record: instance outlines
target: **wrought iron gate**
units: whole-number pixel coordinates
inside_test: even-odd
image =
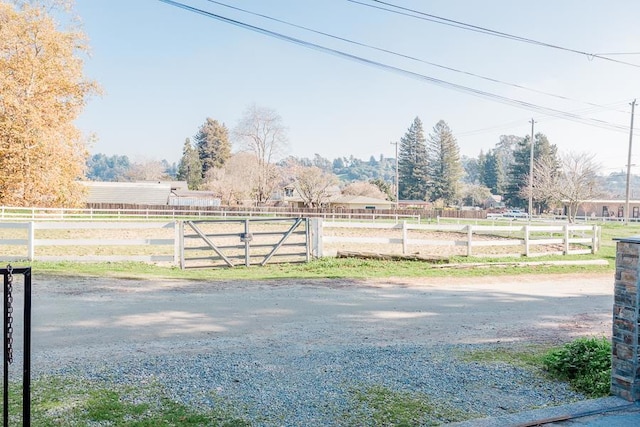
[[[13,363],[14,355],[14,341],[13,337],[14,331],[14,279],[16,275],[23,275],[24,288],[23,317],[23,361],[22,368],[23,372],[22,385],[22,425],[26,427],[31,426],[30,411],[30,377],[31,355],[31,268],[13,268],[9,265],[6,269],[0,269],[0,273],[4,276],[4,345],[3,349],[4,357],[3,392],[3,426],[9,426],[9,365]]]
[[[310,239],[309,222],[307,218],[257,218],[237,220],[213,220],[183,221],[179,223],[180,231],[180,265],[182,269],[201,267],[226,267],[259,265],[263,266],[269,263],[283,263],[308,262],[310,258]]]

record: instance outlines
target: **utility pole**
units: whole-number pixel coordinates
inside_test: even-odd
[[[392,145],[395,145],[395,196],[396,200],[395,203],[395,207],[396,211],[398,210],[399,206],[399,170],[398,163],[399,165],[398,152],[398,142],[391,142]]]
[[[629,225],[630,211],[630,191],[631,169],[632,143],[633,135],[634,115],[634,111],[636,103],[636,99],[635,98],[631,104],[631,118],[629,140],[628,155],[627,166],[626,189],[626,200],[624,213],[625,215],[625,225]]]
[[[533,118],[530,120],[531,126],[530,152],[530,162],[529,185],[529,203],[528,208],[529,220],[531,221],[533,214],[533,182],[534,160],[534,126],[535,122]]]

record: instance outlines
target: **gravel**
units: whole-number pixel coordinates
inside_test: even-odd
[[[370,414],[376,408],[358,400],[362,392],[381,387],[408,398],[413,397],[433,403],[438,414],[428,420],[443,423],[468,417],[496,416],[585,399],[561,383],[546,380],[538,373],[504,363],[464,362],[461,353],[533,343],[557,344],[585,334],[596,334],[611,330],[612,289],[609,275],[528,276],[463,279],[403,278],[359,281],[295,279],[258,282],[214,282],[118,280],[109,278],[39,279],[35,286],[32,377],[55,375],[91,380],[98,386],[131,385],[141,391],[140,399],[157,399],[156,384],[170,398],[204,411],[220,408],[257,426],[316,426],[375,425]],[[22,360],[17,340],[16,361]],[[18,362],[11,369],[19,373]]]
[[[494,416],[582,400],[583,396],[572,391],[564,384],[547,380],[535,372],[503,363],[462,362],[458,356],[464,352],[494,348],[486,345],[448,345],[433,347],[422,345],[356,345],[331,348],[302,346],[284,348],[274,345],[243,347],[239,340],[211,340],[197,343],[200,351],[185,353],[183,348],[150,355],[138,352],[134,354],[121,353],[108,360],[85,358],[69,361],[52,369],[49,361],[57,356],[46,352],[34,361],[34,378],[41,374],[79,377],[107,384],[129,385],[156,384],[163,387],[171,399],[202,410],[212,409],[220,405],[255,425],[272,426],[311,426],[352,425],[354,417],[367,425],[366,407],[359,406],[354,398],[354,391],[381,385],[390,390],[423,396],[442,409],[451,409],[457,418]],[[455,419],[439,418],[432,421],[442,424]]]

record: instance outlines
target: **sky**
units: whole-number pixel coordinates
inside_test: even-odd
[[[587,152],[595,155],[603,174],[626,170],[632,100],[640,96],[640,2],[633,0],[540,0],[533,2],[506,0],[386,0],[391,4],[496,31],[633,64],[637,67],[583,54],[488,35],[384,11],[345,0],[221,0],[225,4],[395,53],[382,52],[232,9],[207,0],[175,0],[179,3],[342,53],[333,54],[278,39],[155,0],[76,0],[75,12],[80,17],[92,51],[85,61],[85,75],[101,84],[104,94],[91,99],[76,124],[86,135],[96,135],[90,152],[127,156],[134,161],[180,159],[185,139],[193,137],[208,116],[233,129],[251,104],[276,110],[288,129],[287,155],[312,158],[316,153],[328,159],[352,155],[362,159],[396,156],[393,143],[399,141],[416,117],[421,118],[427,136],[439,119],[447,122],[457,140],[462,155],[473,157],[494,147],[501,135],[527,136],[534,118],[535,133],[542,132],[562,152]],[[631,161],[633,173],[640,173],[640,131]],[[357,0],[364,4],[392,8],[371,0]],[[462,71],[456,72],[430,65],[426,61]],[[366,63],[345,58],[344,54],[363,59]],[[571,112],[580,122],[564,119]],[[475,73],[503,84],[469,75]]]

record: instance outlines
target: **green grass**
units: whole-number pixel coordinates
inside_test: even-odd
[[[501,363],[505,363],[522,368],[535,370],[542,369],[544,357],[549,350],[549,346],[537,345],[526,345],[528,346],[508,347],[510,348],[502,347],[484,350],[475,350],[470,352],[458,353],[456,356],[461,360],[468,363],[479,363],[484,364]]]
[[[446,423],[461,421],[471,418],[469,414],[453,408],[443,403],[436,403],[425,394],[412,392],[395,391],[380,385],[373,385],[362,389],[352,391],[352,404],[356,407],[349,414],[345,414],[346,425],[386,427],[394,426],[398,427],[407,426],[434,426]]]
[[[529,346],[502,347],[455,354],[463,362],[487,364],[498,363],[505,363],[537,372],[551,379],[568,382],[574,390],[592,398],[608,396],[610,392],[611,370],[611,342],[605,338],[582,337],[558,347],[551,348],[539,345]]]
[[[437,268],[430,264],[418,261],[393,261],[350,259],[323,258],[309,263],[291,264],[273,264],[262,267],[254,266],[247,268],[243,266],[231,268],[181,270],[176,267],[166,267],[144,263],[126,262],[83,263],[61,262],[35,262],[28,264],[13,262],[13,267],[23,267],[29,265],[40,275],[109,277],[135,279],[178,279],[215,281],[234,280],[302,279],[319,278],[352,279],[402,277],[469,277],[523,274],[557,274],[581,272],[590,272],[599,273],[612,271],[611,265],[605,266],[487,266],[480,268]],[[514,262],[514,258],[496,259],[470,259],[462,257],[458,258],[453,257],[451,261],[460,263],[479,262]],[[575,259],[598,259],[586,256],[554,257],[539,257],[532,261],[566,260]],[[525,258],[516,261],[527,261]]]
[[[43,377],[34,381],[32,385],[31,414],[33,427],[74,426],[89,426],[93,425],[147,427],[164,426],[250,426],[249,422],[234,414],[228,405],[220,404],[220,407],[209,411],[197,411],[185,405],[172,401],[160,387],[155,385],[137,386],[107,386],[85,380],[56,377]],[[11,425],[18,425],[21,421],[21,386],[12,384],[10,391],[10,417]]]

